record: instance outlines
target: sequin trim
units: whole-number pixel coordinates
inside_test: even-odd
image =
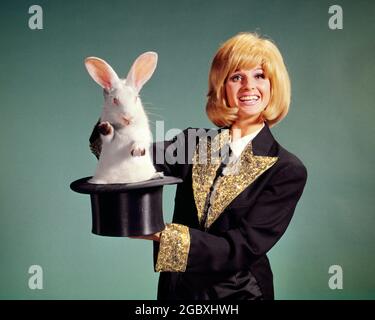
[[[185,272],[187,264],[188,256],[190,248],[190,237],[189,228],[186,226],[178,224],[167,224],[165,230],[161,234],[159,250],[156,266],[155,268],[156,272]]]
[[[211,145],[211,141],[205,137],[201,138],[195,150],[193,158],[192,181],[193,190],[199,221],[202,221],[206,200],[218,168],[220,165],[220,159],[213,158],[212,155],[220,149],[227,143],[229,142],[229,130],[223,130],[220,134],[216,135]]]
[[[216,191],[212,196],[211,205],[206,222],[205,228],[209,228],[231,202],[247,187],[252,183],[267,170],[275,164],[278,159],[277,157],[257,156],[253,154],[251,141],[242,152],[239,160],[233,163],[229,163],[227,167],[227,174],[217,179],[216,187]],[[202,145],[198,143],[193,159],[193,186],[194,196],[198,213],[199,222],[202,222],[204,206],[215,176],[219,163],[210,163],[208,160],[206,164],[200,164],[198,160],[199,156],[199,149]],[[229,140],[229,130],[226,130],[215,137],[220,143],[213,141],[212,148],[222,147],[224,143]],[[207,157],[214,152],[211,148],[209,141],[207,144]]]

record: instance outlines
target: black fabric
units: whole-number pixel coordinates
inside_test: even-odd
[[[201,230],[195,205],[192,187],[192,167],[191,160],[199,136],[204,135],[208,130],[189,128],[172,140],[155,143],[153,147],[154,155],[163,153],[168,157],[180,147],[184,148],[183,163],[168,164],[164,163],[155,163],[157,170],[183,179],[183,183],[177,185],[173,222],[189,226],[191,242],[186,271],[182,273],[160,272],[158,291],[158,299],[194,299],[198,300],[217,299],[273,299],[274,295],[272,271],[266,254],[277,242],[286,230],[305,185],[307,177],[306,168],[300,160],[277,143],[266,124],[252,142],[254,155],[278,157],[278,161],[235,198],[208,230]],[[156,262],[159,244],[154,242],[154,262]],[[189,134],[192,130],[196,132],[196,136]]]

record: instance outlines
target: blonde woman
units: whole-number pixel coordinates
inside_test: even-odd
[[[213,60],[209,76],[209,86],[206,110],[209,118],[218,128],[214,130],[188,128],[171,141],[154,143],[154,161],[158,171],[182,178],[183,182],[177,187],[173,220],[162,232],[143,237],[154,241],[155,270],[160,273],[158,292],[158,299],[192,299],[196,300],[239,299],[274,299],[273,277],[267,254],[285,232],[301,196],[307,179],[307,170],[300,160],[281,146],[274,138],[269,128],[280,122],[288,113],[290,101],[290,80],[280,52],[274,43],[253,33],[240,33],[225,42],[218,50]],[[184,152],[175,164],[171,161],[181,148]]]

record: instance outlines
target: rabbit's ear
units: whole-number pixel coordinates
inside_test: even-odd
[[[133,64],[126,78],[126,83],[131,86],[135,88],[138,93],[146,82],[150,79],[156,68],[158,57],[157,52],[145,52],[138,57]]]
[[[119,80],[119,79],[116,73],[108,63],[101,59],[96,57],[89,57],[85,59],[85,65],[90,76],[102,87],[108,91],[109,90],[114,87],[114,86]]]

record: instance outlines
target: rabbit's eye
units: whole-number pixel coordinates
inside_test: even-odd
[[[117,98],[113,98],[112,102],[113,102],[114,105],[118,106],[119,104],[119,99]]]

